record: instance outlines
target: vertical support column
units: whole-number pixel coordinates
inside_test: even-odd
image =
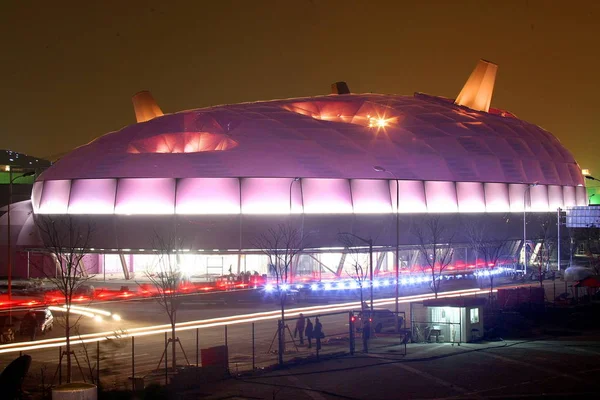
[[[254,372],[255,368],[255,324],[256,323],[252,322],[252,369]]]
[[[199,367],[199,330],[200,329],[196,328],[196,367]]]
[[[127,262],[123,254],[121,253],[119,253],[120,260],[123,272],[124,278],[127,280],[131,279],[130,278],[129,270],[128,267]]]

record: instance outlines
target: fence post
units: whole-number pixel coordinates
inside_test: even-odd
[[[354,330],[355,332],[354,326],[353,313],[351,310],[349,313],[349,349],[350,355],[354,355],[355,348],[354,337]]]
[[[62,383],[62,347],[59,346],[59,361],[58,365],[59,373],[59,385],[63,384]]]
[[[225,345],[227,348],[228,344],[228,329],[226,324],[224,327],[224,337]]]
[[[132,348],[131,351],[131,358],[132,366],[131,364],[132,370],[132,389],[135,390],[135,338],[133,335],[131,338],[132,340],[131,344]]]
[[[255,324],[253,321],[252,326],[252,369],[254,372],[255,368]]]
[[[167,332],[165,332],[164,337],[164,344],[165,342],[164,350],[165,358],[164,356],[165,362],[165,385],[168,385],[168,343]]]
[[[284,345],[282,341],[283,340],[282,333],[282,321],[278,320],[277,330],[278,350],[278,361],[279,365],[283,365],[283,357]]]
[[[100,386],[100,343],[101,342],[97,341],[96,352],[96,358],[97,362],[96,369],[96,385],[99,386]]]
[[[197,328],[196,331],[196,367],[199,367],[199,328]]]

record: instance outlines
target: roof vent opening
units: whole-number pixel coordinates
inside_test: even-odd
[[[141,91],[132,96],[132,101],[136,117],[137,123],[145,122],[160,116],[163,116],[164,114],[158,105],[149,91]]]
[[[479,61],[456,99],[455,104],[467,107],[479,111],[489,112],[498,66],[492,62],[481,59]]]
[[[331,94],[335,94],[340,95],[345,94],[349,94],[351,93],[349,88],[346,82],[342,81],[338,82],[336,82],[332,84],[331,85]]]

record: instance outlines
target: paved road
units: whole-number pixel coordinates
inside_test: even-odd
[[[111,340],[100,343],[100,365],[101,379],[113,385],[126,385],[128,376],[132,375],[132,357],[131,338],[117,340]],[[184,321],[250,313],[263,310],[272,310],[277,306],[273,303],[255,303],[243,301],[230,302],[225,305],[207,305],[204,299],[196,296],[183,304],[178,319]],[[111,311],[123,314],[123,323],[111,323],[110,329],[102,328],[111,331],[155,323],[167,323],[166,318],[155,303],[151,301],[111,303]],[[240,324],[227,326],[227,341],[232,371],[252,368],[252,324]],[[143,375],[156,368],[164,347],[164,338],[161,334],[136,338],[133,357],[135,361],[135,374]],[[255,349],[255,365],[259,367],[276,363],[277,355],[269,351],[276,329],[276,321],[256,321],[254,325]],[[347,349],[347,343],[343,339],[337,340],[336,336],[342,337],[348,331],[347,314],[341,313],[322,318],[324,330],[330,337],[323,349],[325,353]],[[37,350],[30,352],[34,359],[32,371],[39,374],[41,366],[48,365],[47,375],[53,375],[56,370],[59,350],[54,348]],[[178,364],[185,364],[184,350],[191,365],[196,363],[196,330],[178,332],[183,349],[178,348]],[[198,331],[199,348],[210,347],[225,344],[225,327],[205,327]],[[314,348],[310,350],[300,346],[297,353],[294,344],[289,342],[287,358],[314,353]],[[90,375],[86,363],[86,351],[78,345],[76,352],[85,374]],[[92,364],[96,364],[96,343],[87,346],[87,352]],[[0,358],[0,366],[7,364],[15,355],[3,354]],[[82,325],[91,331],[98,328],[90,321],[84,319]],[[74,374],[79,375],[78,368],[75,368]]]

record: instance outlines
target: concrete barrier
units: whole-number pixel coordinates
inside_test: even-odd
[[[97,400],[97,388],[94,384],[80,383],[72,383],[68,384],[65,384],[52,389],[52,400]]]

